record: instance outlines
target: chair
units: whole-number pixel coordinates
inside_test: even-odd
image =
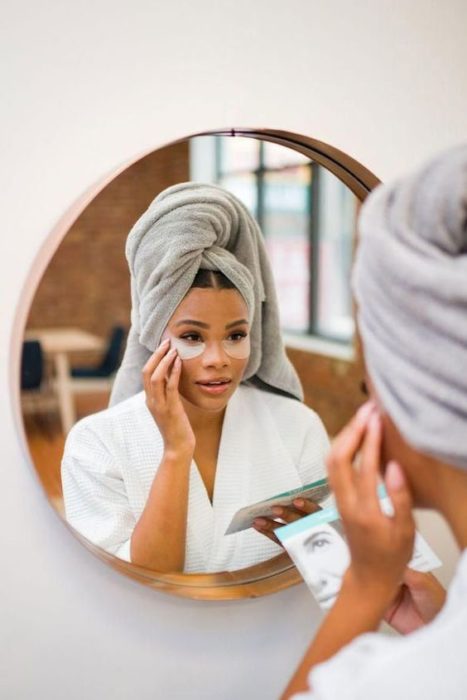
[[[125,329],[120,326],[116,326],[111,331],[109,338],[107,349],[101,360],[97,365],[91,366],[80,366],[71,368],[71,373],[70,384],[73,391],[77,393],[91,391],[107,391],[111,389],[114,377],[121,361],[122,352],[125,335]]]
[[[39,389],[42,381],[43,373],[43,357],[42,348],[39,341],[31,340],[33,341],[25,341],[22,348],[21,369],[21,390],[32,390]]]
[[[58,404],[57,396],[44,371],[44,358],[42,348],[40,342],[36,340],[23,341],[21,364],[20,382],[21,390],[21,403],[23,414],[29,413],[48,412],[57,408]]]

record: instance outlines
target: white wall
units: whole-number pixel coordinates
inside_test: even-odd
[[[97,698],[276,698],[316,626],[316,609],[305,591],[300,587],[257,601],[212,604],[178,600],[142,587],[114,573],[85,551],[60,523],[43,496],[17,436],[8,394],[20,342],[19,326],[13,327],[19,300],[33,261],[64,210],[94,181],[137,154],[191,132],[225,126],[267,126],[295,130],[330,143],[350,153],[384,179],[411,167],[441,148],[467,138],[466,41],[467,6],[463,0],[395,2],[391,0],[205,0],[164,3],[153,0],[3,1],[2,6],[2,107],[0,192],[3,230],[0,239],[0,424],[2,428],[0,483],[0,518],[2,538],[0,694],[2,698]],[[446,531],[428,518],[427,526],[448,561],[443,575],[449,579],[456,555]]]

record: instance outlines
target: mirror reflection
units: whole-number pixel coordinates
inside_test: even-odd
[[[143,567],[160,572],[232,572],[267,560],[282,551],[274,535],[274,528],[315,508],[309,501],[284,508],[279,519],[262,518],[244,531],[224,535],[238,509],[324,478],[328,442],[362,401],[360,361],[355,357],[349,279],[358,199],[334,175],[294,150],[258,139],[202,136],[158,150],[119,175],[84,211],[63,241],[43,277],[30,310],[22,356],[22,406],[30,452],[50,500],[78,532],[108,552]]]

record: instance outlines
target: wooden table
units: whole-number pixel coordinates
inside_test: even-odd
[[[70,327],[66,328],[46,328],[28,329],[25,334],[25,340],[38,340],[45,354],[49,356],[54,361],[56,385],[63,431],[65,436],[76,421],[76,417],[69,362],[68,353],[92,351],[103,351],[106,345],[106,341],[99,337],[78,328]]]

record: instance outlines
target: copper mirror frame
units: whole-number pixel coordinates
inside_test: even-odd
[[[230,600],[242,598],[252,598],[273,593],[302,582],[302,578],[287,555],[283,553],[265,562],[240,570],[210,574],[168,574],[151,571],[122,560],[104,551],[76,532],[54,508],[59,519],[87,549],[121,573],[152,588],[182,597],[201,600]],[[299,152],[329,170],[349,188],[359,200],[363,201],[371,190],[379,184],[378,178],[360,163],[336,148],[312,138],[291,132],[274,129],[229,128],[196,133],[165,144],[162,148],[202,136],[245,137],[272,142]],[[14,365],[11,388],[17,422],[28,462],[33,466],[27,443],[20,405],[19,377],[20,365],[20,352],[28,310],[39,282],[56,249],[72,225],[95,197],[123,171],[148,154],[146,153],[115,171],[94,186],[80,198],[62,218],[46,241],[34,263],[19,304],[12,343],[12,356]]]

